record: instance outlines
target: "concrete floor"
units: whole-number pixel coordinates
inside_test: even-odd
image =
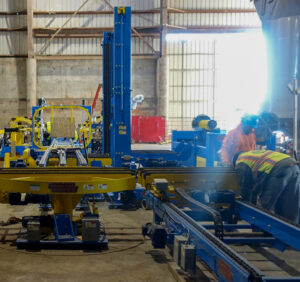
[[[158,281],[167,282],[175,281],[170,271],[169,264],[170,260],[163,250],[153,249],[150,240],[144,240],[141,234],[141,226],[147,222],[152,222],[152,211],[147,211],[140,209],[136,211],[109,210],[106,203],[99,203],[101,221],[104,223],[109,241],[109,249],[98,252],[86,252],[79,250],[46,250],[36,251],[18,250],[13,244],[21,224],[12,225],[5,227],[0,227],[0,282],[5,281],[62,281],[66,282],[71,281],[134,281]],[[243,256],[267,275],[273,277],[283,277],[300,276],[300,253],[290,249],[282,253],[272,248],[264,247],[257,248],[245,245],[231,247]],[[39,215],[38,205],[14,206],[0,204],[0,222],[5,221],[11,216],[21,217],[28,215]],[[206,278],[201,278],[196,281],[216,281]],[[9,232],[4,239],[5,232]]]
[[[131,211],[109,210],[104,202],[100,205],[101,219],[105,225],[109,240],[109,249],[99,252],[84,252],[80,250],[48,250],[34,251],[18,250],[9,240],[15,239],[20,224],[7,227],[0,227],[0,241],[5,230],[9,228],[9,234],[4,241],[0,242],[0,281],[10,282],[11,281],[65,281],[91,281],[157,281],[168,282],[174,281],[172,275],[168,270],[168,261],[162,251],[153,249],[150,240],[144,241],[141,235],[141,225],[152,220],[152,211],[147,211],[140,209],[137,211]],[[11,206],[2,204],[0,207],[0,221],[6,220],[11,216],[21,217],[25,215],[35,215],[39,214],[37,205],[19,206]]]

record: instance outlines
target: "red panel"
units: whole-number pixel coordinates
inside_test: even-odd
[[[139,139],[139,116],[132,116],[131,131],[131,137],[133,141],[133,142],[137,143]]]
[[[147,117],[137,116],[133,116],[132,119],[132,138],[134,142],[141,143],[160,143],[164,141],[165,141],[165,121],[164,117],[160,116],[153,116]]]

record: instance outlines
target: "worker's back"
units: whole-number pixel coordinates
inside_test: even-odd
[[[240,153],[236,161],[235,167],[242,163],[247,165],[252,171],[252,173],[263,172],[269,174],[270,172],[277,163],[285,159],[290,159],[290,156],[279,152],[267,150],[253,150],[251,151]]]
[[[287,218],[297,223],[299,219],[300,189],[300,172],[297,161],[292,158],[288,155],[273,151],[265,150],[257,150],[241,153],[236,155],[233,161],[235,165],[241,191],[241,195],[244,200],[256,203],[265,209]]]

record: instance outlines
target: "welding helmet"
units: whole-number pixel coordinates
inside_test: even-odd
[[[255,115],[251,115],[247,114],[242,117],[241,122],[242,124],[247,125],[253,128],[257,128],[258,121],[258,117]]]

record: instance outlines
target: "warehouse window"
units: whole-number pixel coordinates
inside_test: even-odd
[[[217,120],[221,129],[230,129],[238,123],[241,116],[245,113],[257,113],[265,98],[267,81],[265,41],[261,32],[244,32],[246,33],[201,35],[191,34],[168,34],[169,80],[169,103],[168,126],[169,130],[175,129],[182,130],[191,129],[191,122],[194,117],[200,114],[205,114]]]

